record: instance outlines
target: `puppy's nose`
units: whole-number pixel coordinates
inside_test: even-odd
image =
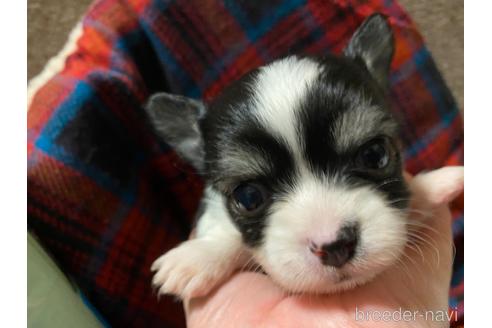
[[[323,264],[339,268],[343,266],[346,263],[354,256],[358,240],[358,229],[357,225],[349,225],[351,226],[346,226],[340,229],[337,238],[334,242],[322,244],[321,247],[315,245],[311,245],[310,250],[317,256],[318,256]]]

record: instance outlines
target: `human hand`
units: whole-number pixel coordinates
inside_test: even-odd
[[[463,167],[448,167],[419,175],[414,178],[406,175],[413,195],[409,213],[411,222],[408,226],[410,242],[398,262],[367,284],[339,294],[321,295],[288,295],[270,280],[268,276],[254,272],[239,272],[208,296],[185,301],[188,327],[444,327],[448,326],[447,315],[449,286],[453,256],[451,226],[451,215],[447,204],[463,191]]]

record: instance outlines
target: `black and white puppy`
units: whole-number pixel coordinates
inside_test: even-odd
[[[392,31],[383,16],[377,14],[368,18],[352,37],[342,56],[327,55],[319,58],[290,56],[254,70],[232,84],[210,104],[168,94],[155,94],[147,104],[146,111],[158,135],[202,173],[206,180],[203,208],[196,227],[196,238],[185,242],[158,258],[151,268],[155,272],[153,283],[162,292],[185,297],[203,296],[250,260],[259,264],[270,277],[287,291],[296,292],[326,293],[348,289],[368,281],[399,258],[407,241],[406,210],[409,191],[402,177],[402,163],[397,138],[397,124],[390,114],[386,100],[387,77],[394,48]]]

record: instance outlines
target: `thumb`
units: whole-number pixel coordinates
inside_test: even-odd
[[[464,186],[464,167],[460,166],[450,166],[419,174],[410,181],[410,188],[413,195],[414,201],[419,203],[415,206],[424,207],[436,208],[448,204],[463,192]]]
[[[426,299],[430,307],[446,309],[453,257],[453,245],[451,225],[451,215],[448,205],[451,201],[462,193],[464,184],[464,172],[463,167],[445,167],[440,169],[419,174],[408,182],[412,195],[411,207],[409,211],[408,226],[409,246],[406,253],[409,258],[409,265],[417,267],[415,271],[418,288],[426,292],[421,296]]]

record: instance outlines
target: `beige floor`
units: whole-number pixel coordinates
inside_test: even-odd
[[[436,61],[458,102],[459,106],[463,111],[463,91],[464,45],[463,24],[464,2],[459,0],[400,0],[401,4],[409,11],[420,28]],[[91,0],[28,0],[28,79],[38,74],[48,59],[59,51],[66,40],[68,33],[91,2]]]

